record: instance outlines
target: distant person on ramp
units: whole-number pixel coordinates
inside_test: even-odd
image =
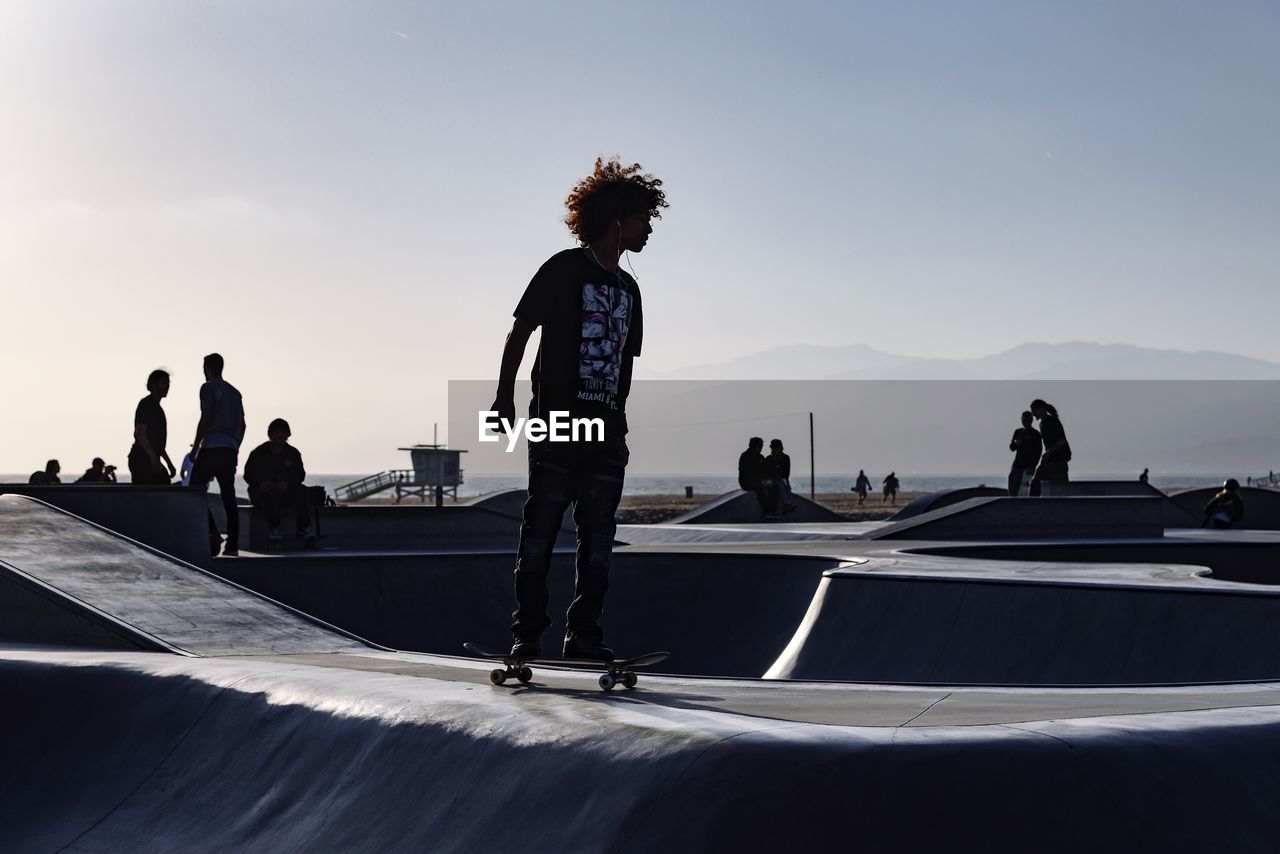
[[[883,490],[882,505],[888,503],[892,505],[896,505],[896,497],[900,486],[900,482],[895,472],[890,472],[882,482]]]
[[[1149,468],[1144,467],[1138,478],[1139,483],[1144,484],[1148,484],[1149,480]]]
[[[176,474],[174,465],[167,453],[167,417],[160,403],[170,391],[170,376],[166,370],[158,369],[150,373],[146,384],[148,395],[141,399],[136,407],[134,419],[134,442],[127,459],[132,485],[168,485]]]
[[[872,488],[872,482],[861,468],[852,490],[858,494],[858,506],[863,505],[869,492]]]
[[[1204,506],[1204,520],[1201,527],[1211,525],[1218,529],[1229,529],[1244,519],[1244,498],[1240,495],[1238,482],[1234,477],[1225,481],[1222,489]]]
[[[217,479],[221,500],[226,515],[227,539],[220,552],[226,556],[238,556],[239,515],[235,492],[235,477],[238,460],[238,450],[245,433],[244,409],[240,392],[222,378],[224,360],[220,354],[214,353],[204,357],[203,368],[206,381],[199,390],[201,413],[192,446],[195,455],[190,481],[191,485],[206,488],[211,481]],[[211,554],[217,556],[221,538],[215,521],[210,512],[208,518]]]
[[[31,485],[49,485],[62,484],[59,477],[60,469],[60,464],[58,460],[54,459],[50,459],[43,470],[34,472],[30,476],[28,482]]]
[[[740,488],[756,495],[766,519],[777,519],[777,494],[768,480],[765,459],[762,453],[764,443],[762,437],[751,437],[747,449],[740,455],[738,463],[738,483]]]
[[[282,418],[275,418],[268,427],[268,440],[251,451],[244,467],[244,478],[247,484],[250,500],[254,507],[262,510],[268,522],[270,540],[276,542],[283,539],[281,515],[281,507],[291,505],[294,509],[295,529],[296,537],[305,539],[310,536],[309,525],[310,504],[306,488],[303,484],[306,473],[299,450],[287,442],[292,433],[288,422]]]
[[[600,621],[607,589],[616,519],[628,458],[625,406],[631,383],[633,359],[640,354],[643,330],[641,295],[636,280],[619,266],[624,252],[642,252],[652,231],[651,221],[668,205],[660,180],[642,172],[638,163],[626,167],[616,158],[597,159],[593,173],[577,184],[566,200],[566,223],[579,245],[553,255],[535,274],[514,311],[515,320],[503,349],[498,389],[491,409],[510,424],[515,420],[514,383],[529,338],[535,329],[542,328],[538,353],[533,366],[529,417],[548,420],[554,412],[566,412],[570,418],[602,419],[603,437],[596,430],[571,442],[529,441],[529,494],[523,510],[515,572],[516,609],[512,625],[512,656],[541,657],[541,636],[550,625],[547,578],[552,552],[565,509],[572,503],[577,535],[575,596],[567,613],[567,629],[562,649],[565,658],[613,661],[613,650],[604,645]]]
[[[1035,399],[1029,404],[1029,409],[1040,422],[1040,430],[1044,446],[1044,450],[1032,480],[1030,495],[1041,496],[1043,482],[1069,482],[1068,464],[1072,457],[1072,452],[1056,408],[1042,399]]]
[[[770,454],[764,458],[766,480],[776,492],[775,507],[779,504],[784,513],[790,513],[797,510],[789,480],[791,465],[790,457],[784,452],[782,440],[775,438],[770,441]]]
[[[1011,498],[1026,494],[1042,453],[1043,445],[1041,433],[1032,427],[1033,413],[1025,410],[1021,416],[1021,427],[1014,431],[1008,449],[1016,454],[1008,478],[1008,490]]]

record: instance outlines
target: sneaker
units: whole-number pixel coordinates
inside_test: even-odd
[[[566,636],[563,648],[563,657],[567,659],[580,659],[598,661],[613,661],[615,656],[613,650],[599,643],[576,637],[571,634]]]
[[[283,540],[284,536],[279,527],[271,528],[268,539],[272,542],[279,542]]]
[[[540,658],[542,655],[540,644],[537,640],[527,641],[515,640],[511,648],[511,656],[525,659],[536,658]]]
[[[231,557],[239,557],[238,546],[228,541],[223,547],[222,552],[222,556]]]

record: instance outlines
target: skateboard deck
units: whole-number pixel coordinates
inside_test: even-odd
[[[670,652],[654,652],[632,658],[609,661],[586,659],[539,657],[534,658],[514,656],[507,652],[499,652],[478,644],[468,642],[463,645],[467,651],[480,658],[502,662],[506,669],[495,669],[490,672],[490,681],[495,685],[502,685],[509,678],[513,677],[523,684],[531,681],[533,673],[528,664],[575,667],[605,670],[597,682],[603,690],[608,691],[619,684],[632,689],[638,681],[634,668],[656,664],[669,658]]]

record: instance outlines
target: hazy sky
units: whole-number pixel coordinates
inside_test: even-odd
[[[783,344],[861,342],[892,352],[941,357],[979,356],[1025,341],[1093,340],[1193,350],[1207,347],[1280,361],[1280,240],[1280,8],[1273,2],[769,2],[234,2],[6,0],[0,6],[0,284],[5,312],[0,345],[0,471],[29,472],[52,455],[77,472],[97,453],[123,466],[146,373],[157,365],[173,368],[170,453],[179,458],[195,426],[201,355],[218,349],[246,400],[252,442],[275,415],[288,417],[313,471],[358,472],[404,464],[394,447],[431,438],[431,422],[445,423],[446,380],[493,377],[511,311],[534,269],[571,239],[562,224],[564,194],[600,154],[618,154],[665,178],[672,205],[634,265],[646,297],[645,373],[729,358]]]

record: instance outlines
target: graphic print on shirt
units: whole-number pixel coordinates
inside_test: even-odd
[[[578,401],[615,403],[614,398],[618,391],[622,359],[631,320],[632,295],[615,286],[584,283],[582,287],[582,322],[580,348]]]

